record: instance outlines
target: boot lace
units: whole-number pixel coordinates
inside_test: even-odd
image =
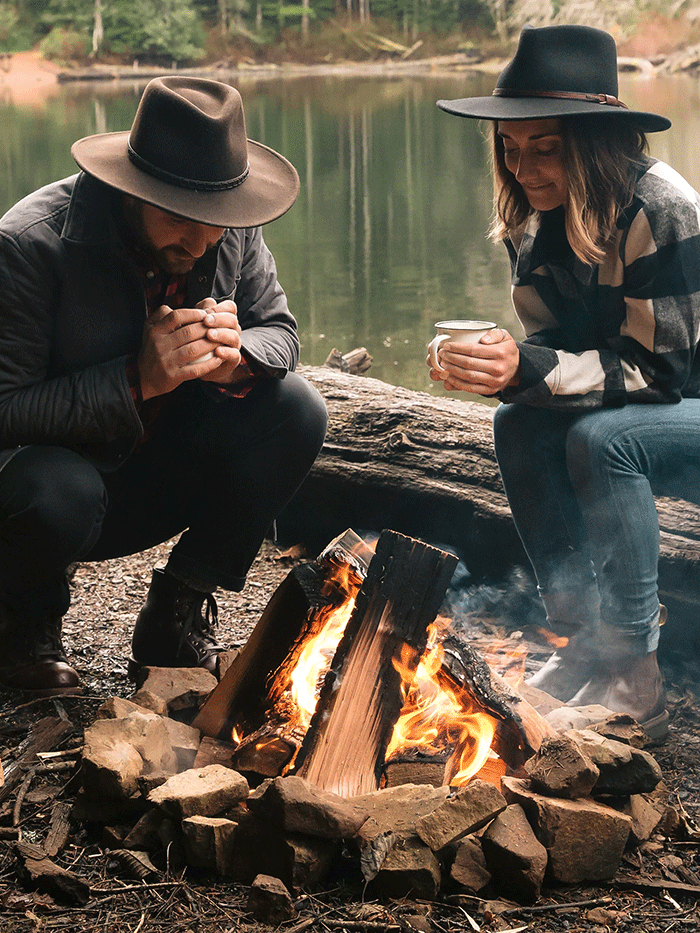
[[[180,629],[180,635],[178,645],[178,653],[186,643],[192,647],[200,657],[223,648],[218,642],[215,635],[215,630],[218,624],[218,607],[213,594],[191,590],[187,594],[183,594],[177,598],[175,605],[175,617]],[[203,615],[202,611],[206,602],[206,609]]]

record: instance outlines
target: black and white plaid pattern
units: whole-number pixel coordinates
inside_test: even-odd
[[[638,180],[632,205],[621,215],[616,234],[608,243],[604,262],[594,267],[577,260],[566,239],[563,208],[530,217],[521,231],[506,242],[511,261],[513,304],[527,336],[520,344],[522,377],[519,386],[501,392],[501,400],[573,411],[632,403],[676,403],[683,397],[700,397],[700,195],[669,165],[649,158]]]

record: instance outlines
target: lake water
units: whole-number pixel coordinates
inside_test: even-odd
[[[437,394],[444,391],[428,379],[424,351],[436,320],[453,317],[486,318],[520,334],[509,300],[508,266],[504,247],[485,238],[492,206],[485,125],[445,114],[435,106],[435,100],[491,93],[494,77],[463,73],[392,78],[330,77],[271,79],[232,79],[244,98],[248,135],[280,151],[294,163],[302,180],[301,195],[289,213],[265,228],[265,237],[277,260],[279,275],[300,326],[303,362],[321,365],[334,347],[343,353],[364,345],[375,359],[369,374],[390,383]],[[73,140],[92,133],[129,129],[143,85],[129,82],[66,85],[28,105],[0,97],[0,213],[33,189],[77,170],[69,152]],[[700,135],[700,80],[686,76],[642,78],[622,75],[620,96],[632,107],[667,114],[675,124],[669,132],[651,135],[652,154],[669,162],[700,189],[700,160],[696,157]]]

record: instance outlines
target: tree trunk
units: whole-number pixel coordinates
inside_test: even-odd
[[[329,426],[325,445],[305,483],[278,521],[278,532],[283,543],[305,542],[316,553],[349,526],[362,535],[377,534],[387,527],[440,547],[455,549],[475,580],[502,580],[515,566],[530,567],[512,520],[493,452],[492,435],[493,408],[481,403],[440,397],[392,386],[371,378],[340,373],[327,367],[301,367],[300,371],[324,396],[329,412]],[[697,605],[700,574],[700,508],[682,500],[658,498],[657,505],[661,529],[660,587],[663,597]]]

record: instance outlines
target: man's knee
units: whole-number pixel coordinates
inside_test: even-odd
[[[94,535],[94,529],[101,523],[106,507],[106,492],[99,472],[83,457],[65,448],[36,446],[29,446],[19,451],[0,472],[0,515],[3,522],[19,521],[30,532],[68,536],[76,540]]]

